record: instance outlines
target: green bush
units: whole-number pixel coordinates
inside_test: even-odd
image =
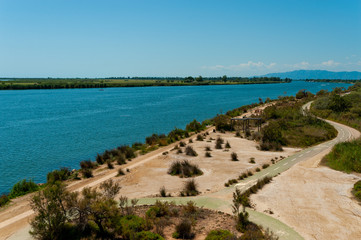
[[[28,180],[24,179],[15,184],[12,188],[9,195],[10,198],[13,198],[24,195],[28,193],[34,192],[38,190],[39,190],[39,186],[31,180],[27,181]]]
[[[361,180],[359,180],[359,181],[355,183],[353,188],[353,192],[355,196],[358,200],[361,200]]]
[[[53,184],[57,181],[64,181],[70,178],[71,174],[70,170],[68,168],[64,167],[59,170],[54,170],[52,171],[47,174],[47,183],[49,184]]]
[[[132,239],[132,235],[133,237],[136,233],[141,232],[147,230],[147,226],[146,222],[143,218],[133,215],[128,215],[121,218],[119,223],[121,226],[122,237],[125,239]]]
[[[199,132],[205,129],[206,126],[201,124],[196,120],[194,119],[193,121],[186,125],[186,131],[189,132]]]
[[[158,200],[157,199],[156,203],[147,210],[146,215],[149,218],[156,218],[170,215],[169,203],[167,202],[162,202]]]
[[[205,239],[206,240],[227,240],[235,236],[230,232],[227,230],[213,230],[209,232],[209,233]]]
[[[207,158],[212,157],[211,153],[207,151],[205,154],[205,157],[209,157]]]
[[[148,231],[143,231],[136,233],[134,237],[134,240],[164,240],[164,238],[158,234]]]
[[[199,141],[203,141],[204,139],[202,135],[198,134],[196,140]]]

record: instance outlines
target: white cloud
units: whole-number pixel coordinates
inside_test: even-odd
[[[322,62],[321,66],[322,65],[328,67],[335,67],[339,65],[341,64],[337,62],[336,62],[333,60],[327,60],[329,61]]]
[[[205,66],[201,67],[204,69],[219,70],[228,70],[237,71],[248,70],[255,69],[253,70],[260,69],[270,69],[277,65],[275,64],[277,63],[271,63],[267,64],[263,62],[259,61],[257,62],[249,61],[246,63],[241,63],[237,65],[230,65],[226,66],[222,65],[209,66]]]

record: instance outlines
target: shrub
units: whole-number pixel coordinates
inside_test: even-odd
[[[84,178],[89,178],[93,177],[93,174],[92,169],[88,168],[84,168],[86,169],[82,169],[82,173]]]
[[[142,232],[137,232],[134,237],[134,240],[164,240],[164,238],[158,234],[148,231],[140,231]]]
[[[197,209],[196,205],[194,201],[188,201],[185,206],[184,204],[183,206],[182,206],[184,214],[184,215],[188,216],[196,214],[198,212]]]
[[[236,136],[237,137],[241,137],[241,135],[240,131],[236,131],[235,137]]]
[[[160,196],[162,197],[166,197],[167,196],[165,187],[163,186],[162,186],[159,191],[160,192]]]
[[[119,223],[120,223],[122,231],[122,234],[123,238],[128,239],[132,239],[132,236],[139,232],[146,230],[147,230],[147,227],[146,222],[143,218],[133,215],[128,215],[123,217],[122,217]]]
[[[204,139],[202,135],[198,134],[196,140],[199,141],[203,141]]]
[[[98,154],[97,154],[96,158],[96,162],[100,165],[104,164],[105,161],[102,155]]]
[[[179,142],[180,147],[182,147],[186,146],[186,143],[182,141]]]
[[[253,174],[251,171],[247,171],[247,175],[250,176],[254,175]]]
[[[216,140],[217,144],[219,141],[220,144],[224,144],[224,139],[220,137],[219,136]]]
[[[228,182],[224,184],[225,187],[229,187],[229,183]]]
[[[253,157],[251,157],[249,163],[255,164],[255,158]]]
[[[107,165],[108,169],[113,169],[114,168],[113,163],[109,160],[107,160]]]
[[[215,149],[222,149],[222,144],[220,142],[216,142]]]
[[[64,167],[59,170],[53,170],[53,171],[48,173],[47,176],[47,183],[52,184],[53,184],[57,181],[64,181],[68,179],[71,175],[71,173],[69,169],[65,167]]]
[[[189,177],[196,176],[204,174],[198,166],[191,163],[187,160],[183,160],[185,161],[173,161],[168,171],[168,174],[173,175],[178,175],[181,177]]]
[[[212,157],[210,152],[207,151],[205,154],[205,157]]]
[[[182,219],[182,221],[178,224],[176,226],[176,231],[177,232],[173,233],[173,237],[179,239],[191,239],[194,237],[194,233],[192,231],[192,224],[190,220],[186,219]]]
[[[214,230],[210,231],[205,240],[228,240],[233,238],[235,236],[228,231],[229,230],[224,230],[220,229],[221,230]]]
[[[205,149],[205,151],[212,151],[210,146],[206,146]]]
[[[178,149],[177,152],[177,154],[179,154],[183,153],[182,149]]]
[[[237,154],[234,152],[232,152],[231,155],[231,160],[234,161],[239,161],[238,158]]]
[[[168,202],[162,202],[158,200],[157,199],[156,203],[147,210],[146,215],[147,217],[152,219],[161,217],[165,216],[169,216],[171,214]]]
[[[255,171],[258,172],[260,172],[260,168],[257,167]]]
[[[10,200],[10,198],[6,195],[4,194],[0,196],[0,207],[5,206]]]
[[[193,143],[193,140],[191,139],[189,139],[189,143]]]
[[[269,166],[269,164],[263,164],[262,167],[264,169],[268,168]]]
[[[124,171],[120,168],[118,170],[118,176],[125,175]]]
[[[361,200],[361,180],[360,180],[354,184],[353,191],[351,192],[353,192],[355,197],[359,200]]]
[[[231,148],[230,143],[227,141],[225,145],[225,148]]]
[[[200,132],[200,131],[205,129],[205,126],[204,126],[194,119],[193,121],[186,125],[186,131],[189,132]]]
[[[85,161],[81,161],[80,164],[81,169],[92,169],[96,167],[96,163],[95,163],[90,160],[83,160]]]
[[[122,153],[117,156],[117,160],[116,160],[118,165],[121,165],[126,164],[126,158],[124,154]]]
[[[39,188],[39,186],[31,180],[27,181],[28,180],[24,179],[15,184],[12,188],[9,195],[10,198],[13,198],[24,195],[28,193],[34,192],[38,190]]]
[[[242,175],[242,178],[247,178],[248,174],[246,173],[242,173],[241,177]]]
[[[191,156],[197,156],[198,155],[194,149],[190,146],[187,146],[185,149],[185,151],[186,155]]]
[[[194,179],[191,179],[189,180],[184,183],[183,191],[183,195],[184,194],[188,196],[194,196],[198,195],[197,184]]]

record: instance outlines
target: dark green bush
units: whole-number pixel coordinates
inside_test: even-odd
[[[5,206],[9,201],[10,203],[10,198],[8,197],[9,196],[4,194],[0,196],[0,207]]]
[[[249,163],[250,163],[254,164],[255,162],[255,158],[253,157],[251,157]]]
[[[133,215],[129,215],[122,217],[119,223],[121,226],[122,237],[125,239],[130,240],[136,233],[141,232],[147,230],[147,226],[146,222],[143,218]]]
[[[85,160],[80,162],[80,167],[83,169],[92,169],[96,167],[96,163],[91,161],[92,160]]]
[[[164,240],[164,238],[158,234],[148,231],[140,231],[142,232],[137,232],[134,237],[134,240]]]
[[[182,141],[179,142],[180,147],[182,147],[186,146],[186,143]]]
[[[124,171],[120,168],[118,170],[118,176],[125,175]]]
[[[264,169],[268,168],[269,166],[269,164],[263,164],[262,167]]]
[[[84,177],[85,178],[89,178],[93,177],[93,173],[92,169],[88,168],[84,168],[86,169],[82,169],[82,173]]]
[[[13,198],[21,196],[39,190],[39,186],[31,180],[29,180],[23,179],[15,184],[12,188],[9,195],[10,198]]]
[[[57,181],[64,181],[70,178],[71,174],[70,170],[68,168],[64,167],[59,170],[54,170],[52,171],[47,174],[47,182],[48,184],[52,184],[56,182]]]
[[[113,163],[109,160],[107,160],[107,165],[108,169],[113,169],[114,167]]]
[[[207,151],[205,154],[205,157],[212,157],[211,153]]]
[[[157,199],[156,203],[147,210],[146,215],[148,218],[152,218],[152,219],[161,217],[168,216],[171,214],[170,210],[170,206],[168,202],[162,202],[158,200]]]
[[[222,230],[214,230],[210,231],[205,240],[228,240],[235,236],[228,231],[229,230],[224,230],[220,229]]]
[[[206,126],[201,124],[197,121],[194,119],[193,121],[186,125],[186,131],[189,132],[199,132],[205,129]]]
[[[229,148],[227,149],[231,148],[230,143],[227,141],[225,145],[225,148]]]

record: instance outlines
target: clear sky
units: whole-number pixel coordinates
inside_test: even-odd
[[[334,71],[361,71],[361,0],[171,0],[0,0],[0,77],[99,77],[122,76],[222,76],[247,76],[300,69],[322,69]]]

